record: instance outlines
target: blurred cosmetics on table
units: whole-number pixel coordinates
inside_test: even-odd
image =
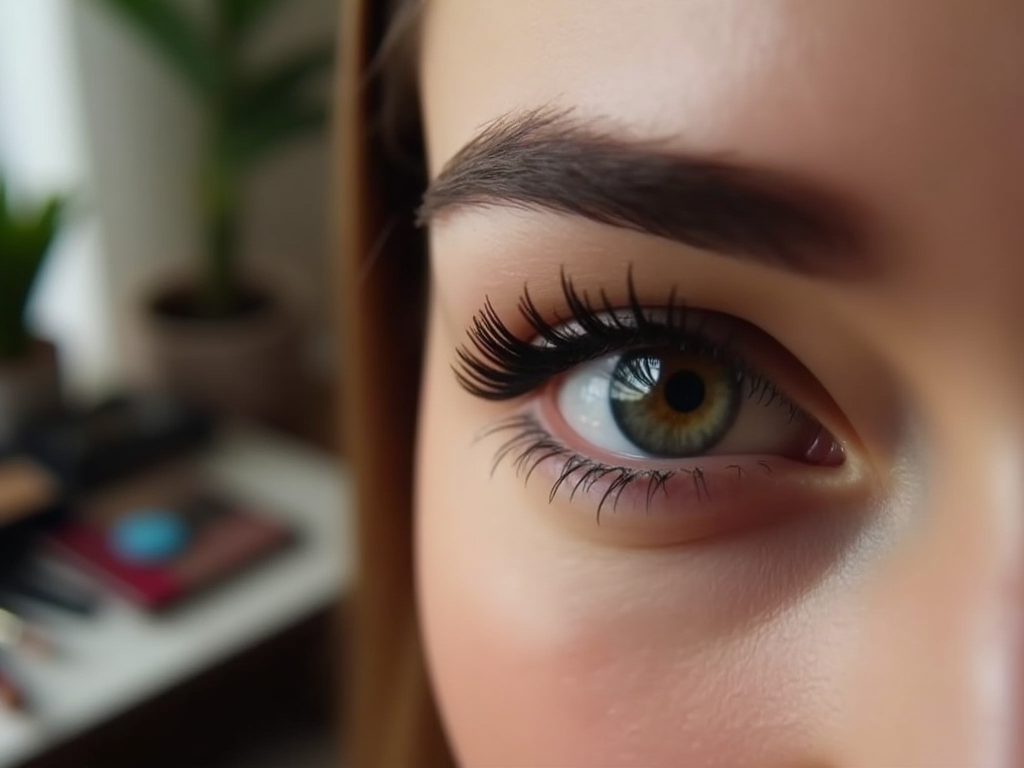
[[[24,456],[16,455],[0,461],[0,527],[24,519],[56,503],[59,483],[54,475],[36,462]]]
[[[9,709],[28,712],[31,698],[8,663],[17,657],[45,662],[60,657],[60,635],[47,627],[46,616],[56,613],[73,620],[90,621],[108,600],[118,599],[147,612],[165,612],[279,551],[295,541],[291,530],[252,503],[234,499],[195,468],[190,459],[209,445],[215,425],[205,411],[159,396],[125,396],[90,409],[46,417],[23,430],[11,444],[0,446],[0,704]]]

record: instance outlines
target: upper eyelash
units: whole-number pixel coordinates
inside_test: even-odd
[[[614,307],[603,288],[596,303],[587,291],[580,292],[562,269],[560,276],[560,285],[570,317],[549,322],[540,311],[526,287],[517,306],[533,333],[529,341],[515,335],[501,319],[488,298],[481,313],[473,319],[469,334],[472,348],[460,347],[457,351],[456,377],[462,387],[472,395],[489,400],[510,400],[532,392],[556,376],[586,362],[631,348],[684,345],[696,353],[719,359],[731,369],[738,380],[747,383],[747,397],[763,405],[778,404],[789,409],[791,421],[800,416],[802,410],[780,392],[774,383],[730,354],[727,343],[710,340],[701,334],[700,327],[690,328],[692,316],[686,305],[678,301],[675,287],[670,291],[665,304],[653,310],[646,309],[637,297],[631,266],[627,274],[627,307]]]
[[[627,278],[628,290],[627,323],[622,317],[622,309],[613,307],[604,289],[599,292],[600,306],[595,306],[587,292],[580,293],[563,269],[560,276],[561,288],[572,321],[579,325],[579,331],[570,331],[562,318],[550,323],[540,312],[526,287],[517,307],[541,344],[518,338],[500,318],[488,298],[480,314],[474,317],[469,334],[474,349],[460,348],[457,353],[459,363],[455,372],[459,383],[471,394],[484,399],[501,400],[512,399],[533,391],[554,376],[585,362],[634,346],[678,343],[680,332],[686,322],[686,307],[676,301],[675,288],[670,292],[667,303],[660,311],[665,314],[665,320],[657,323],[651,321],[638,299],[630,271]]]

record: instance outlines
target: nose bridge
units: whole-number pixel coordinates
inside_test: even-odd
[[[861,630],[850,678],[843,766],[971,766],[975,768],[1024,768],[1024,672],[1024,452],[1014,404],[994,395],[975,407],[967,406],[963,417],[946,407],[933,419],[924,493],[900,513],[907,522],[895,533],[863,599]]]

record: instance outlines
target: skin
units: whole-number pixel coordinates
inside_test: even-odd
[[[873,234],[868,255],[880,267],[857,279],[805,277],[565,215],[493,207],[454,210],[431,223],[432,296],[419,447],[417,530],[418,582],[429,665],[449,735],[463,766],[1024,766],[1021,730],[1024,503],[1024,300],[1024,6],[1015,0],[939,0],[926,4],[880,0],[632,0],[625,2],[431,0],[424,13],[421,71],[429,166],[433,176],[485,123],[510,112],[556,104],[628,137],[663,140],[669,151],[716,155],[795,173],[858,203]],[[458,386],[450,366],[486,296],[515,332],[529,334],[514,308],[526,282],[545,311],[557,312],[559,268],[590,289],[604,287],[621,303],[630,263],[640,299],[656,307],[674,283],[690,306],[731,314],[765,330],[804,367],[785,376],[785,388],[844,444],[847,461],[828,484],[805,497],[764,491],[756,515],[716,506],[697,536],[683,508],[665,516],[628,515],[598,526],[592,498],[547,500],[551,482],[541,472],[526,484],[507,464],[490,473],[498,441],[477,439],[481,429],[547,396],[497,403],[476,399]]]

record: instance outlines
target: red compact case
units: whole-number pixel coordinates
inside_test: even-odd
[[[287,526],[253,504],[234,498],[188,467],[170,467],[161,469],[105,489],[91,497],[76,509],[72,520],[50,536],[50,548],[62,558],[99,576],[110,588],[137,605],[151,611],[165,610],[278,552],[291,542],[293,537]],[[127,557],[119,550],[114,537],[115,528],[128,516],[154,510],[182,521],[189,534],[181,551],[155,562],[143,562]]]

